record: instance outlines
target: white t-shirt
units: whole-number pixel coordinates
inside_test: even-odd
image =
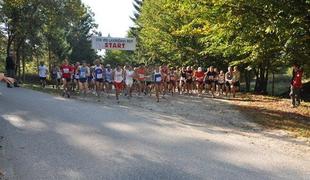
[[[47,76],[48,69],[47,68],[45,65],[41,66],[40,64],[39,69],[39,77],[41,77],[46,78]]]
[[[133,81],[133,79],[134,71],[130,70],[126,70],[126,80]]]
[[[115,82],[117,83],[121,83],[123,80],[123,71],[122,70],[120,71],[115,70],[114,79]]]
[[[126,70],[126,81],[125,79],[126,85],[128,85],[129,86],[133,84],[133,79],[134,71],[130,70]]]

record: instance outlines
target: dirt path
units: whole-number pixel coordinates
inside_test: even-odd
[[[224,98],[212,98],[208,96],[201,97],[181,95],[174,96],[167,96],[161,99],[159,103],[155,102],[155,97],[143,96],[135,96],[130,99],[123,96],[121,97],[119,106],[130,108],[139,108],[143,111],[144,110],[159,113],[164,116],[169,121],[175,121],[190,126],[201,129],[203,131],[215,131],[220,132],[229,136],[243,136],[248,138],[251,142],[259,144],[269,149],[274,148],[284,153],[288,153],[299,156],[305,153],[309,156],[310,150],[310,138],[296,137],[292,136],[288,131],[283,130],[267,129],[256,123],[245,113],[235,106],[234,107],[233,102]],[[112,94],[110,97],[103,96],[100,102],[97,102],[97,98],[91,96],[87,98],[73,97],[83,101],[102,104],[106,106],[118,106]]]
[[[306,140],[293,138],[285,131],[266,130],[258,125],[250,121],[244,113],[228,103],[226,100],[183,96],[169,97],[156,104],[154,97],[135,97],[129,100],[125,97],[121,97],[121,101],[118,105],[113,97],[103,97],[100,103],[93,96],[86,99],[74,97],[75,100],[69,100],[59,96],[51,96],[47,94],[24,89],[7,89],[0,86],[2,92],[0,104],[0,131],[3,135],[8,145],[3,144],[7,153],[3,156],[12,164],[14,177],[26,177],[23,179],[47,179],[47,176],[56,179],[98,179],[98,177],[115,177],[110,179],[203,179],[207,177],[214,179],[308,179],[310,164],[310,148]],[[13,93],[15,94],[12,98],[8,97]]]

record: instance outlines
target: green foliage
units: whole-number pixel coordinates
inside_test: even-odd
[[[140,58],[149,63],[165,63],[175,65],[195,65],[206,66],[213,65],[223,68],[228,65],[237,65],[241,67],[252,66],[255,72],[257,81],[256,90],[266,92],[267,88],[268,76],[269,72],[277,72],[295,62],[299,63],[304,66],[305,70],[309,72],[310,60],[310,17],[309,13],[310,1],[306,0],[289,0],[284,2],[276,0],[263,0],[259,1],[251,0],[247,1],[241,0],[194,0],[144,0],[141,8],[137,24],[141,27],[138,36],[139,40],[136,55],[141,55]]]
[[[109,64],[113,67],[116,67],[118,65],[134,65],[138,63],[134,60],[133,54],[134,56],[134,52],[127,51],[113,50],[107,50],[105,56],[103,60],[104,62],[104,64]]]
[[[94,33],[97,26],[94,22],[93,18],[94,14],[79,0],[48,0],[44,1],[36,0],[4,0],[0,2],[0,21],[1,27],[0,34],[2,39],[6,46],[5,51],[1,51],[1,56],[6,56],[10,50],[14,50],[19,68],[21,68],[21,63],[26,70],[26,63],[31,63],[38,58],[48,58],[49,65],[54,62],[61,62],[66,56],[73,62],[79,60],[85,60],[90,62],[97,58],[97,54],[91,47],[90,36]]]

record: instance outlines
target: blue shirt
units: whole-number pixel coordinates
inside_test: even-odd
[[[94,71],[95,77],[95,79],[103,79],[103,70],[100,66],[96,66]]]

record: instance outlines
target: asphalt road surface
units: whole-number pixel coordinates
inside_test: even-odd
[[[8,89],[1,83],[0,88],[0,136],[3,136],[3,148],[0,159],[0,167],[6,167],[6,172],[9,179],[36,180],[96,179],[131,179],[135,180],[170,179],[174,180],[191,179],[255,179],[259,180],[266,179],[310,179],[310,157],[307,145],[297,143],[293,141],[264,136],[257,133],[251,137],[245,135],[240,132],[233,133],[226,131],[224,127],[196,127],[173,120],[173,116],[121,105],[113,104],[106,106],[58,97],[21,88]]]

